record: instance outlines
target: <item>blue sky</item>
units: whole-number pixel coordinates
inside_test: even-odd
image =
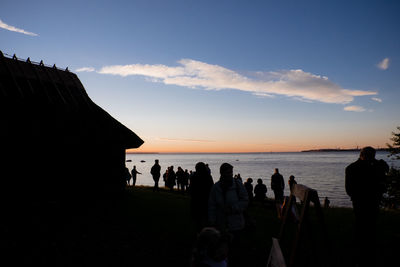
[[[206,152],[297,151],[305,149],[338,147],[345,148],[369,145],[382,147],[389,141],[390,135],[400,123],[399,63],[400,59],[400,3],[396,1],[145,1],[6,1],[0,4],[0,48],[3,52],[61,67],[67,67],[77,74],[91,98],[108,112],[144,139],[145,143],[138,151],[181,152]]]

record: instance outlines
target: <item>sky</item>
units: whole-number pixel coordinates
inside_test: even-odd
[[[384,147],[390,142],[391,134],[400,124],[400,1],[235,1],[203,0],[169,1],[165,0],[125,1],[34,1],[2,0],[0,4],[0,51],[18,57],[64,68],[76,73],[93,101],[142,138],[145,143],[139,148],[127,152],[284,152],[326,148],[351,148],[367,146]]]

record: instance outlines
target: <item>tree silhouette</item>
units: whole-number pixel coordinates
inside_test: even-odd
[[[393,144],[388,144],[387,142],[388,150],[390,152],[390,156],[394,156],[396,159],[400,159],[400,127],[399,125],[397,128],[399,131],[398,133],[392,132],[392,138],[389,140],[393,141]]]
[[[400,208],[400,170],[392,166],[389,171],[387,175],[386,188],[386,192],[383,197],[382,202],[383,205],[390,208]],[[392,137],[390,140],[394,142],[391,144],[387,144],[389,153],[388,157],[393,157],[398,160],[400,159],[400,127],[396,127],[399,131],[398,133],[392,132]]]

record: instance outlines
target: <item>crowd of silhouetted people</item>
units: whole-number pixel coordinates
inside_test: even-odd
[[[243,230],[247,227],[251,219],[248,214],[248,207],[257,202],[266,204],[268,188],[259,177],[255,185],[250,177],[243,182],[240,174],[234,175],[233,166],[228,163],[223,163],[220,167],[220,177],[218,181],[214,182],[209,166],[203,162],[198,162],[195,166],[195,171],[179,168],[175,171],[173,166],[168,166],[162,175],[165,187],[174,192],[186,193],[190,194],[190,212],[196,232],[196,239],[192,262],[192,267],[203,266],[245,266],[241,260],[239,246]],[[356,261],[362,266],[367,266],[371,263],[375,263],[376,221],[380,200],[384,191],[384,177],[389,169],[387,164],[382,160],[375,160],[375,150],[369,146],[361,150],[359,159],[346,168],[345,185],[347,194],[351,197],[355,218],[355,225]],[[277,207],[285,203],[287,199],[284,195],[285,184],[284,179],[276,167],[270,179],[270,187],[274,194],[274,201],[270,200]],[[159,181],[161,177],[161,167],[157,159],[150,172],[154,181],[153,191],[159,191]],[[134,186],[137,174],[142,174],[134,167],[130,172],[126,168],[127,185],[132,178]],[[287,183],[291,193],[297,188],[294,175],[290,175]],[[362,256],[363,251],[367,251],[371,257],[370,261]],[[325,196],[324,207],[329,207],[329,199]]]
[[[207,163],[201,162],[196,163],[194,171],[181,168],[179,165],[175,172],[174,166],[168,166],[162,174],[159,160],[155,160],[150,172],[154,181],[153,191],[159,191],[159,181],[162,176],[165,188],[173,192],[186,193],[190,195],[190,212],[197,235],[196,247],[193,254],[193,266],[214,266],[218,263],[224,262],[230,266],[241,266],[239,246],[242,233],[246,226],[252,222],[247,211],[249,205],[256,201],[262,204],[266,203],[268,188],[261,178],[257,178],[257,184],[253,186],[253,178],[248,178],[243,182],[241,175],[233,173],[233,166],[228,163],[223,163],[220,167],[220,179],[214,183],[210,168]],[[275,203],[279,205],[283,202],[285,184],[283,177],[277,168],[271,178],[271,188],[275,196]],[[290,189],[297,183],[292,175],[288,181]]]
[[[207,173],[209,183],[214,183],[209,166],[206,163],[200,162],[195,165],[195,171],[184,169],[178,165],[176,172],[173,165],[167,167],[162,176],[164,187],[169,189],[171,191],[177,191],[183,193],[183,194],[189,192],[194,193],[190,189],[194,180],[194,188],[196,188],[197,180],[205,178],[198,178],[199,174],[203,176]],[[243,182],[240,172],[232,177],[243,184],[247,192],[250,204],[255,200],[261,202],[266,201],[268,189],[261,178],[257,178],[257,184],[253,186],[253,179],[249,177]],[[274,193],[274,198],[276,202],[282,203],[284,198],[284,191],[285,185],[283,177],[279,172],[279,169],[276,168],[274,173],[271,177],[271,189]],[[159,191],[159,181],[161,177],[161,167],[158,160],[155,160],[155,163],[152,167],[150,172],[152,176],[154,183],[153,191]],[[141,174],[134,165],[131,171],[126,166],[125,170],[126,186],[136,186],[137,174]],[[289,188],[292,189],[293,185],[297,183],[294,176],[290,175],[288,182]]]

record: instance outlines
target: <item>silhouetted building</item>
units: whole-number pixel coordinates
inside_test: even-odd
[[[125,149],[139,147],[143,142],[136,134],[115,119],[91,100],[87,94],[77,75],[66,70],[60,70],[55,65],[51,67],[31,62],[29,58],[26,62],[20,60],[15,57],[11,58],[5,57],[0,50],[0,105],[1,127],[0,136],[2,157],[1,164],[1,173],[0,197],[10,203],[16,203],[22,200],[74,200],[89,197],[94,193],[100,197],[119,194],[126,184],[123,175],[125,168]]]

